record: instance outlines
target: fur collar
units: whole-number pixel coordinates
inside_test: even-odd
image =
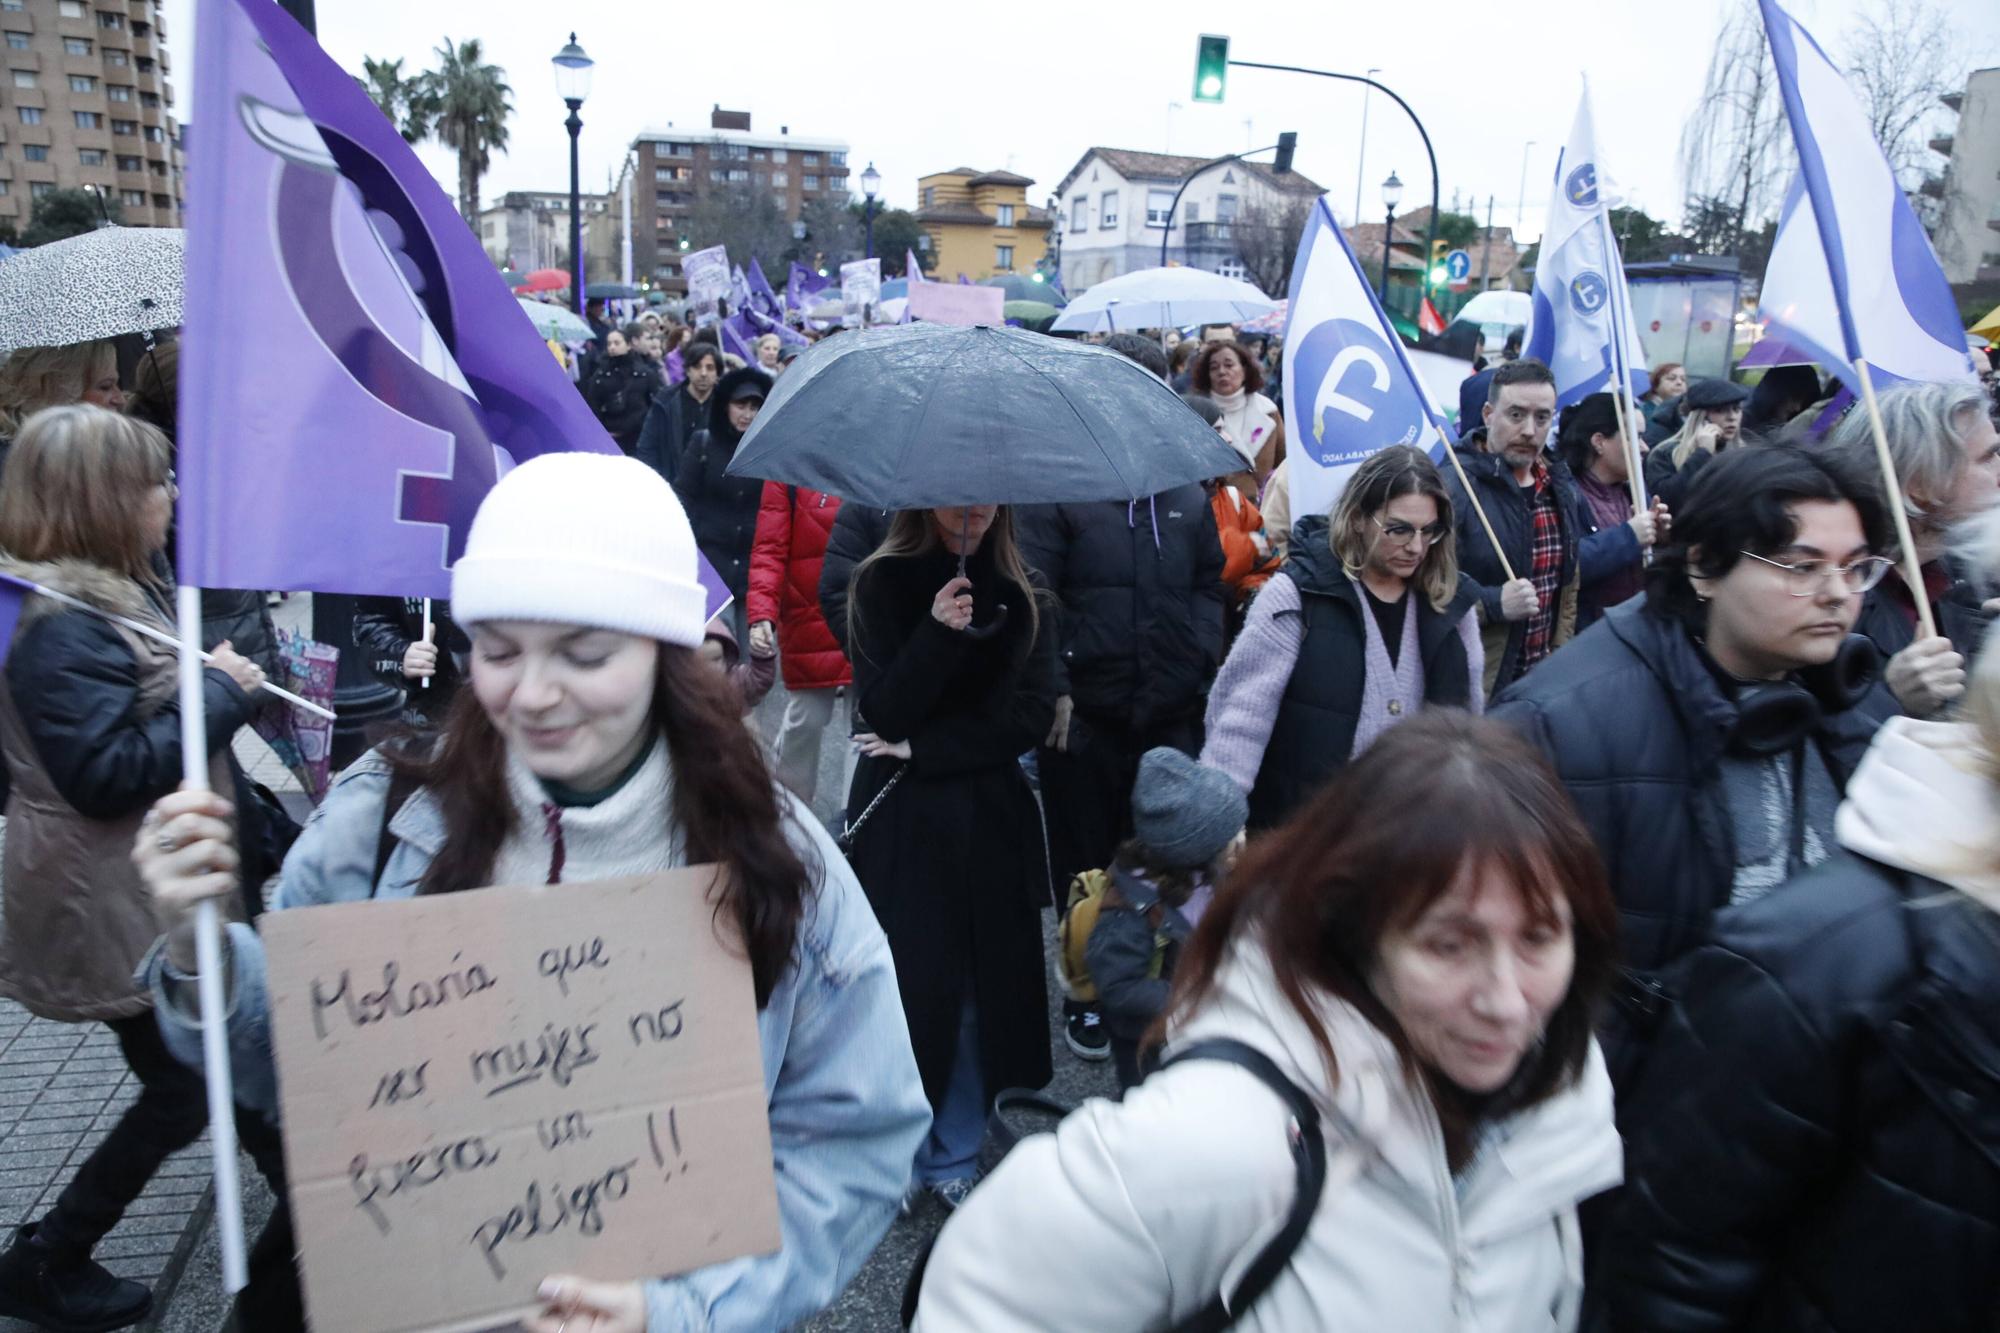
[[[130,618],[158,620],[163,618],[159,608],[135,580],[99,565],[71,558],[47,562],[23,562],[0,556],[0,572],[66,594],[99,609]],[[29,597],[23,607],[19,623],[23,625],[72,609],[49,597]]]

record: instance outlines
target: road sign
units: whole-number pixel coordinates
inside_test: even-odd
[[[1468,252],[1462,249],[1454,249],[1445,256],[1445,264],[1448,282],[1453,289],[1462,289],[1468,285],[1471,265],[1471,260]]]

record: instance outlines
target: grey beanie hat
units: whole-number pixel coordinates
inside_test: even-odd
[[[1219,769],[1199,763],[1174,748],[1160,747],[1148,751],[1141,759],[1132,797],[1135,838],[1167,869],[1204,867],[1217,858],[1247,823],[1247,797],[1232,779]]]

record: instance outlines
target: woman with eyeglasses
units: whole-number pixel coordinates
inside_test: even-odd
[[[1891,540],[1886,512],[1869,478],[1828,450],[1771,445],[1724,452],[1705,468],[1675,515],[1674,543],[1655,550],[1643,597],[1619,606],[1494,701],[1494,715],[1521,728],[1551,759],[1597,839],[1620,910],[1628,976],[1623,1026],[1615,1020],[1605,1042],[1621,1093],[1660,1011],[1655,972],[1710,939],[1712,918],[1723,908],[1752,901],[1832,851],[1834,815],[1850,775],[1880,723],[1875,709],[1859,706],[1873,684],[1877,654],[1854,629],[1865,595],[1883,576]]]
[[[1434,463],[1418,448],[1396,445],[1375,454],[1355,471],[1330,518],[1315,516],[1299,521],[1286,562],[1259,593],[1211,691],[1202,761],[1228,772],[1249,795],[1252,829],[1280,824],[1315,789],[1391,727],[1425,706],[1446,705],[1481,711],[1484,655],[1475,614],[1479,589],[1457,569],[1451,501]]]

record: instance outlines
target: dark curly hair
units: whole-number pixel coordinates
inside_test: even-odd
[[[1244,372],[1244,393],[1260,392],[1265,384],[1265,376],[1259,360],[1235,342],[1217,341],[1203,344],[1192,365],[1190,384],[1194,392],[1205,395],[1213,393],[1209,370],[1215,357],[1225,350],[1235,355]]]

